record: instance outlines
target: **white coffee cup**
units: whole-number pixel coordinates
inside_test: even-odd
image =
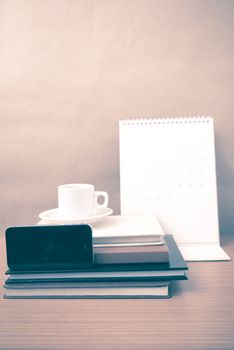
[[[58,186],[58,209],[62,216],[69,218],[75,218],[91,216],[93,214],[99,209],[107,207],[108,203],[108,196],[107,192],[99,191],[95,191],[94,185],[90,184],[67,184]],[[104,201],[101,205],[98,201],[100,197],[104,197]]]

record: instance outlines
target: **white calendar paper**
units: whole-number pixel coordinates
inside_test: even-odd
[[[213,117],[184,117],[182,118],[170,118],[123,120],[119,122],[120,150],[120,177],[121,199],[121,214],[155,214],[162,226],[165,233],[173,234],[186,260],[228,260],[228,256],[220,246],[219,233],[215,157]]]

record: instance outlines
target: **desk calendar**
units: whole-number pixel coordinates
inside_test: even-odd
[[[172,118],[121,120],[119,124],[120,148],[120,176],[121,198],[121,214],[149,213],[156,215],[165,232],[173,234],[186,260],[228,260],[228,256],[220,246],[219,239],[219,232],[216,179],[214,133],[213,117],[178,117]]]

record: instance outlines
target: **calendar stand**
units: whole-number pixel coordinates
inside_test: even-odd
[[[120,177],[121,199],[121,214],[155,214],[165,232],[173,234],[179,246],[184,257],[187,261],[214,260],[229,260],[230,258],[220,246],[217,197],[213,117],[185,117],[181,118],[170,118],[123,120],[119,122],[120,150]]]

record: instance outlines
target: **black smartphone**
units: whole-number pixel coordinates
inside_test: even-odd
[[[50,225],[26,226],[21,226],[9,227],[5,233],[6,240],[7,262],[10,271],[14,271],[65,270],[72,270],[89,267],[93,264],[93,255],[92,232],[91,226],[84,224],[77,225],[58,225],[54,226]]]

